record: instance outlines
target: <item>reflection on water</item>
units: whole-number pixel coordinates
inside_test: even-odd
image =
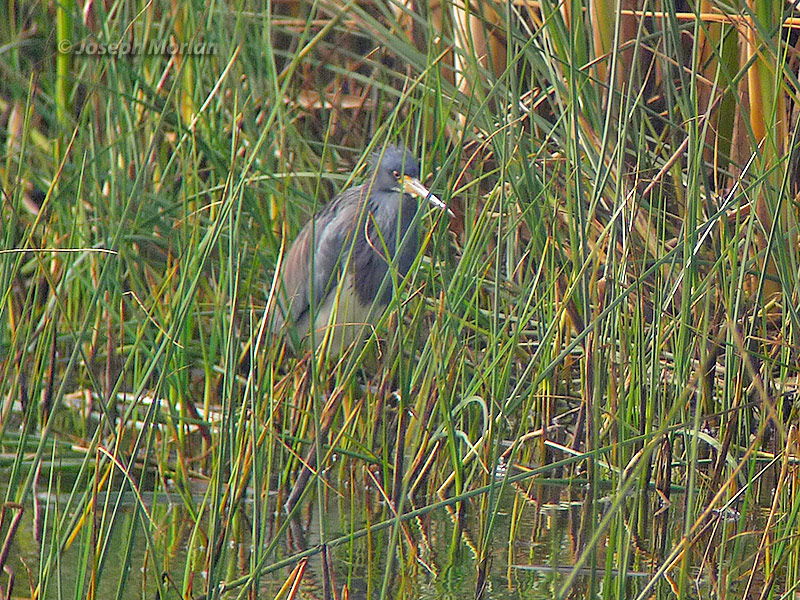
[[[570,577],[569,597],[583,598],[608,585],[633,596],[646,585],[681,535],[683,498],[674,494],[668,507],[656,493],[630,494],[621,500],[609,493],[594,499],[586,486],[546,483],[519,485],[506,485],[493,509],[487,494],[415,514],[399,527],[379,494],[362,489],[360,493],[328,493],[320,506],[308,501],[295,519],[287,524],[274,496],[257,512],[269,522],[259,524],[252,499],[246,501],[217,542],[211,542],[220,524],[211,525],[206,514],[196,525],[178,495],[125,495],[117,502],[111,528],[111,513],[100,511],[81,527],[76,524],[87,516],[63,514],[64,498],[39,495],[36,504],[26,505],[8,556],[7,571],[14,574],[15,596],[30,596],[45,573],[50,574],[42,598],[85,597],[94,585],[97,598],[153,598],[160,577],[172,598],[188,588],[195,597],[206,593],[208,570],[215,569],[227,583],[256,574],[260,597],[274,597],[289,579],[302,556],[309,559],[297,583],[302,597],[323,598],[346,587],[351,598],[375,598],[388,591],[388,597],[441,598],[475,597],[480,588],[483,598],[553,598]],[[739,514],[734,510],[711,513],[704,537],[689,552],[700,553],[719,541],[722,527],[737,528]],[[691,584],[699,590],[713,587],[718,576],[706,563]],[[253,548],[253,532],[263,528],[263,539],[278,540],[272,552],[265,557],[266,547]],[[56,562],[40,563],[55,538],[64,541]],[[77,580],[77,574],[92,569],[75,567],[96,561],[97,580]],[[235,597],[241,592],[240,581],[223,597]],[[139,511],[141,499],[149,517],[149,525]],[[86,548],[98,548],[99,559],[87,555]],[[69,542],[64,526],[79,533]],[[757,541],[742,537],[736,543],[757,545]],[[674,586],[668,574],[659,585]],[[194,498],[200,506],[202,493]]]

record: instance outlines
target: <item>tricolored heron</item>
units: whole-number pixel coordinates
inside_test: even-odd
[[[452,212],[420,182],[420,166],[408,149],[395,145],[389,145],[373,154],[370,177],[365,183],[347,189],[337,196],[305,225],[286,254],[279,274],[278,312],[273,323],[273,330],[278,331],[286,321],[290,322],[300,340],[313,335],[315,346],[320,346],[330,328],[329,351],[337,354],[367,333],[364,328],[378,321],[391,300],[394,289],[389,271],[391,261],[399,282],[406,276],[419,250],[419,242],[415,217],[418,209],[416,198],[427,199],[433,206]]]

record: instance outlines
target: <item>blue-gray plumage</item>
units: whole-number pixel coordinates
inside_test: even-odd
[[[364,327],[375,323],[391,300],[393,287],[388,274],[390,260],[401,280],[406,276],[419,250],[415,219],[418,204],[412,196],[425,198],[439,208],[447,207],[421,184],[419,164],[406,148],[390,145],[372,155],[372,171],[366,183],[346,189],[305,225],[289,249],[278,277],[282,285],[278,300],[280,310],[273,323],[276,332],[287,321],[293,325],[300,340],[311,334],[311,314],[316,313],[313,325],[315,344],[319,346],[330,330],[329,350],[338,353],[369,331]]]

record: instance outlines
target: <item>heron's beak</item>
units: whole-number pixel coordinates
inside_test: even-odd
[[[451,217],[455,216],[453,212],[447,207],[445,203],[432,193],[416,178],[405,175],[402,177],[403,191],[407,194],[421,198],[426,199],[434,206],[441,209],[446,210]]]

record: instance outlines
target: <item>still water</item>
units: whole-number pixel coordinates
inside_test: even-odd
[[[658,544],[666,548],[680,537],[682,499],[676,496],[657,514],[660,501],[655,494],[625,498],[610,526],[601,525],[614,497],[589,498],[586,486],[528,482],[523,486],[507,485],[492,495],[477,496],[447,506],[418,510],[399,527],[379,495],[369,490],[328,493],[303,505],[299,519],[286,521],[274,498],[242,500],[235,519],[211,521],[206,514],[190,514],[184,497],[177,494],[127,494],[109,501],[90,515],[66,514],[67,497],[38,493],[35,503],[26,505],[10,545],[2,588],[8,590],[9,574],[13,574],[13,597],[156,599],[159,578],[164,584],[165,598],[196,597],[277,597],[303,556],[307,558],[295,597],[324,598],[326,582],[338,595],[346,588],[350,598],[468,598],[501,599],[534,598],[619,596],[610,587],[634,598],[652,578],[659,565]],[[696,568],[693,585],[698,591],[713,585],[713,575]],[[737,525],[740,514],[716,515],[716,528]],[[654,589],[667,598],[674,583],[667,575]],[[210,569],[225,586],[208,589]],[[202,506],[204,490],[192,490],[194,506]],[[2,523],[4,536],[11,516],[10,510]],[[649,516],[646,522],[634,518],[635,511]],[[592,550],[584,557],[580,551],[592,542]],[[45,590],[36,591],[41,581],[47,581]],[[590,542],[596,533],[601,541]]]

